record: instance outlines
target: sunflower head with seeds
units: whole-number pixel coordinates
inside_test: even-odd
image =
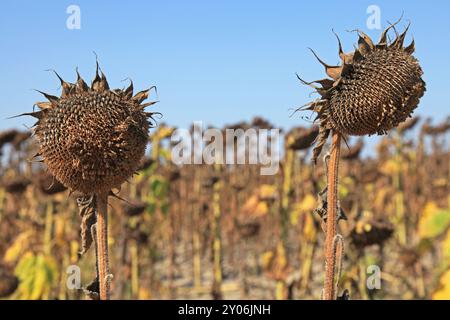
[[[314,88],[321,98],[307,104],[298,110],[310,110],[317,113],[315,121],[319,122],[320,129],[313,155],[313,162],[317,159],[331,131],[336,131],[344,135],[361,135],[384,134],[408,118],[417,106],[425,91],[425,83],[421,77],[423,73],[418,61],[412,55],[415,49],[413,40],[410,45],[404,47],[404,41],[409,25],[402,34],[398,34],[394,27],[397,22],[382,32],[379,42],[375,44],[370,37],[360,30],[356,30],[359,36],[357,49],[350,53],[344,53],[338,35],[339,53],[341,64],[336,66],[332,66],[325,63],[311,50],[315,56],[324,67],[329,78],[307,82],[298,77],[301,82]],[[392,28],[395,32],[396,36],[393,42],[389,40],[388,33]]]
[[[145,108],[157,102],[143,103],[153,87],[133,95],[133,86],[132,82],[127,89],[110,89],[106,78],[102,71],[99,75],[99,68],[97,63],[96,76],[89,87],[77,72],[77,83],[69,83],[65,81],[56,73],[61,83],[62,93],[60,97],[53,96],[41,92],[49,101],[36,103],[40,110],[36,112],[24,114],[31,115],[39,120],[34,127],[34,132],[39,144],[39,155],[54,176],[68,188],[86,195],[91,195],[97,193],[107,193],[112,189],[117,188],[134,174],[139,167],[141,159],[144,155],[148,139],[148,130],[153,124],[154,112],[146,112]]]

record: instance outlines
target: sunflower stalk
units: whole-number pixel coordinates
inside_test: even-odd
[[[295,158],[295,151],[289,148],[287,151],[285,163],[283,183],[283,187],[281,206],[281,241],[285,247],[288,239],[289,215],[289,210],[290,202],[289,204],[290,197],[292,190],[292,182],[293,170]]]
[[[398,168],[394,176],[394,184],[396,192],[395,195],[395,203],[396,217],[398,220],[399,225],[398,232],[398,237],[400,244],[405,245],[407,244],[407,218],[405,214],[404,199],[404,194],[402,182],[403,162],[402,156],[403,138],[399,133],[396,138],[395,147],[395,162]]]
[[[5,201],[6,197],[6,193],[4,188],[0,188],[0,222],[2,222],[4,213]]]
[[[327,208],[326,234],[325,245],[325,278],[323,292],[323,298],[326,300],[334,300],[336,297],[335,278],[336,262],[337,216],[338,210],[338,173],[341,137],[340,133],[336,131],[333,132],[331,151],[328,170],[327,185],[328,185],[327,200],[328,207]]]
[[[130,244],[131,266],[131,294],[133,299],[139,299],[139,260],[138,245],[136,241],[132,240]]]
[[[96,234],[97,238],[97,260],[99,281],[100,295],[100,300],[110,300],[110,277],[109,264],[108,241],[108,221],[107,202],[108,194],[104,193],[96,195],[97,201],[97,230]]]
[[[193,264],[193,271],[194,287],[197,288],[201,287],[202,283],[202,278],[201,255],[201,237],[199,227],[200,221],[200,199],[193,204],[192,231],[193,258],[192,260]],[[199,195],[201,190],[200,177],[196,177],[194,184],[194,188],[195,194]]]
[[[314,254],[316,248],[317,232],[314,228],[312,239],[303,239],[303,237],[299,240],[307,243],[301,246],[302,249],[300,254],[301,260],[300,259],[301,265],[300,271],[301,277],[299,283],[299,288],[301,292],[306,292],[310,284],[310,280],[312,271]]]
[[[44,242],[44,252],[46,255],[50,255],[51,253],[52,240],[53,224],[53,217],[54,209],[53,202],[51,199],[47,204],[45,221]]]
[[[222,188],[222,181],[217,181],[213,187],[214,191],[213,196],[213,215],[212,220],[213,240],[212,244],[213,248],[213,277],[212,296],[217,300],[222,300],[222,282],[223,278],[222,263],[222,250],[221,227],[221,208],[220,204]],[[215,165],[215,171],[220,173],[221,169],[221,165],[217,163]]]
[[[289,217],[289,199],[291,194],[292,188],[292,173],[294,165],[295,155],[295,151],[292,149],[288,149],[286,156],[283,176],[282,195],[281,204],[280,225],[281,229],[280,240],[281,240],[280,244],[282,247],[282,252],[286,252],[287,246],[288,237]],[[277,280],[276,287],[276,293],[275,295],[277,300],[283,300],[287,298],[287,291],[288,293],[286,282],[282,280]]]

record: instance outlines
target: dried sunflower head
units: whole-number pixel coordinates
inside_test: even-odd
[[[319,132],[319,126],[313,126],[307,129],[302,127],[298,127],[294,128],[287,133],[285,137],[286,141],[285,144],[289,149],[298,150],[304,150],[310,148],[314,141],[317,137]]]
[[[15,292],[19,284],[19,279],[8,271],[4,267],[0,265],[0,299],[5,298],[9,296]]]
[[[418,104],[425,91],[425,83],[421,77],[423,73],[418,61],[412,56],[414,49],[414,41],[408,46],[404,48],[403,44],[409,25],[401,35],[397,34],[393,41],[388,40],[388,31],[396,28],[394,23],[383,31],[378,44],[374,44],[371,38],[361,31],[357,30],[359,35],[358,46],[353,52],[347,54],[343,52],[341,43],[338,37],[339,49],[339,55],[342,61],[341,65],[331,66],[321,60],[313,53],[324,67],[329,78],[310,82],[306,82],[299,78],[303,83],[312,86],[321,97],[305,106],[300,110],[311,110],[317,113],[316,119],[320,125],[320,131],[317,143],[313,153],[313,161],[317,159],[328,136],[332,130],[348,135],[362,135],[383,134],[409,117]],[[314,82],[321,86],[313,85]]]
[[[16,137],[19,133],[17,130],[8,130],[6,131],[0,132],[0,148],[4,145],[5,145],[14,141]]]
[[[353,160],[358,159],[359,156],[364,146],[364,142],[361,137],[354,145],[348,148],[341,151],[341,158],[345,160]]]
[[[141,202],[137,202],[132,204],[130,203],[124,204],[123,207],[123,212],[124,212],[126,216],[131,217],[135,216],[139,216],[144,213],[147,207],[146,203]]]
[[[398,133],[400,134],[404,134],[405,132],[414,128],[420,120],[420,116],[416,116],[400,124],[397,128]]]
[[[47,172],[42,172],[35,175],[35,177],[34,182],[39,191],[45,195],[52,195],[60,193],[66,191],[67,188],[61,183],[56,179],[55,179],[53,175]]]
[[[5,189],[5,191],[11,194],[21,194],[25,192],[30,182],[27,178],[23,177],[18,177],[11,180],[6,180],[4,184],[3,185]]]
[[[445,134],[446,132],[450,130],[450,117],[446,117],[448,118],[441,123],[434,126],[431,123],[431,119],[427,119],[427,120],[423,125],[421,129],[422,133],[432,136],[437,136],[441,134]]]
[[[392,225],[388,222],[382,219],[364,219],[364,218],[357,222],[355,226],[350,233],[351,240],[354,245],[359,248],[362,248],[376,244],[381,245],[390,238],[393,233],[394,229]]]
[[[73,191],[77,191],[86,195],[103,192],[108,192],[114,188],[119,188],[139,167],[141,159],[144,155],[148,139],[148,129],[153,124],[150,120],[155,113],[143,111],[144,109],[157,102],[141,103],[148,97],[150,89],[142,91],[133,96],[133,86],[132,81],[128,88],[111,90],[102,71],[100,76],[97,62],[96,76],[89,87],[77,72],[78,78],[75,84],[66,82],[56,73],[61,82],[62,92],[60,98],[43,93],[49,102],[40,102],[36,104],[41,111],[26,114],[35,117],[39,120],[35,125],[34,133],[39,143],[39,154],[55,178]]]

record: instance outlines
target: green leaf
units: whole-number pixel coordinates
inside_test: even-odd
[[[153,215],[156,211],[156,204],[152,201],[153,202],[149,202],[147,206],[146,211],[148,214]]]
[[[155,177],[151,183],[151,189],[154,196],[159,199],[162,199],[167,196],[169,186],[167,182],[164,178]]]
[[[163,203],[160,208],[161,208],[162,213],[165,215],[167,215],[169,211],[169,204],[167,203]]]
[[[426,204],[419,222],[419,235],[422,239],[425,238],[433,238],[439,236],[446,231],[450,224],[450,210],[442,209],[438,208],[434,202],[430,202]]]

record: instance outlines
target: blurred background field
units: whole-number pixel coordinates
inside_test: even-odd
[[[126,201],[114,198],[110,200],[110,240],[113,299],[320,299],[323,278],[323,234],[320,217],[314,210],[321,205],[319,193],[325,185],[323,161],[312,167],[309,144],[317,133],[317,128],[294,128],[284,133],[283,156],[278,174],[271,176],[261,176],[259,165],[187,165],[179,167],[171,163],[170,138],[174,128],[161,124],[150,132],[148,153],[138,174],[120,189],[119,196]],[[364,152],[365,140],[353,138],[342,146],[340,202],[348,220],[339,222],[346,244],[344,264],[340,288],[349,290],[351,299],[450,299],[450,117],[436,124],[428,119],[413,118],[380,140],[371,152]],[[86,299],[81,290],[72,290],[67,287],[68,267],[75,264],[81,268],[81,285],[86,287],[95,276],[95,259],[93,249],[80,259],[80,218],[75,197],[44,170],[44,165],[28,161],[36,152],[36,146],[28,131],[5,130],[0,133],[1,160],[0,177],[0,297],[7,299]],[[366,284],[370,264],[381,268],[381,289],[369,290]],[[226,128],[273,128],[266,119],[256,118],[250,121],[233,124]]]

